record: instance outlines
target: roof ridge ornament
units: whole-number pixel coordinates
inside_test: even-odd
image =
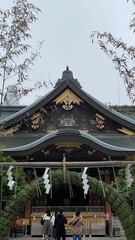
[[[73,73],[70,69],[69,71],[69,65],[68,67],[67,65],[66,70],[64,70],[62,74],[62,78],[57,80],[56,85],[55,83],[55,87],[59,86],[62,82],[67,81],[72,81],[75,85],[76,83],[77,87],[82,88],[80,84],[77,79],[74,79],[73,77]]]
[[[65,71],[63,71],[62,76],[63,81],[64,79],[66,80],[70,79],[69,80],[75,79],[73,77],[73,74],[71,70],[69,70],[69,66],[67,66]]]

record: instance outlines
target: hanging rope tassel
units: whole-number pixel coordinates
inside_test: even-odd
[[[101,182],[102,192],[103,190],[103,195],[105,198],[105,192],[102,180],[99,168],[98,169],[97,167],[99,176]]]
[[[113,169],[114,178],[116,186],[117,192],[119,193],[118,185],[116,175],[114,167],[112,167]]]
[[[64,153],[63,156],[63,173],[64,183],[68,182],[67,181],[67,175],[66,162],[66,158]]]
[[[17,189],[18,179],[18,167],[16,167],[15,173],[15,199],[17,194],[16,193],[17,193]]]
[[[42,194],[39,184],[37,184],[37,196],[39,196],[37,197],[42,196]],[[35,179],[37,179],[37,174],[35,168],[33,168]]]
[[[50,179],[51,188],[50,195],[51,200],[52,198],[52,172],[50,168],[50,175],[49,173]]]
[[[70,198],[74,197],[72,185],[71,181],[70,172],[68,170],[67,177],[68,175],[68,180],[69,188]]]

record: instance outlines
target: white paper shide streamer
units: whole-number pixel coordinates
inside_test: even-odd
[[[131,187],[132,183],[133,183],[133,179],[130,171],[131,164],[128,164],[126,168],[126,174],[125,178],[126,178],[127,187]]]
[[[87,194],[89,189],[88,181],[86,172],[88,168],[89,167],[85,167],[82,175],[83,183],[82,181],[83,184],[84,194]]]
[[[8,179],[8,184],[6,185],[8,185],[10,190],[12,190],[14,186],[15,182],[13,179],[12,174],[13,165],[12,167],[11,165],[8,169],[7,173]]]
[[[43,175],[44,182],[46,191],[46,194],[50,194],[49,193],[51,186],[49,183],[49,173],[48,175],[49,168],[47,167]]]

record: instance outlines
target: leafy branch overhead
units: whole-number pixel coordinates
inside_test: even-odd
[[[9,83],[8,82],[14,81],[14,85],[23,83],[29,80],[29,74],[30,66],[32,66],[37,58],[40,57],[40,50],[42,46],[43,41],[38,44],[38,48],[35,50],[33,50],[31,45],[28,44],[28,42],[31,38],[31,32],[30,25],[37,21],[37,17],[40,11],[40,9],[36,7],[32,4],[25,0],[14,0],[12,9],[4,10],[0,9],[0,76],[1,88],[0,92],[1,96],[1,106],[4,98],[5,89]],[[20,96],[28,94],[31,91],[42,85],[46,85],[45,81],[44,83],[36,83],[36,85],[29,89],[24,89],[26,88],[21,87],[19,92]]]
[[[135,101],[135,46],[130,46],[121,39],[117,39],[110,33],[105,32],[101,33],[97,31],[96,31],[91,34],[92,43],[97,40],[97,42],[100,47],[107,55],[112,61],[114,63],[115,69],[119,72],[120,76],[124,79],[124,83],[126,88],[127,94],[129,97],[132,103],[134,103]],[[129,25],[129,29],[132,30],[134,36],[135,30],[135,11],[133,14],[133,18],[130,23]],[[134,7],[135,5],[135,1],[132,0]]]

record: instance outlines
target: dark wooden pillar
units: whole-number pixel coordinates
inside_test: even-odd
[[[105,204],[106,218],[106,233],[109,234],[110,238],[111,237],[113,236],[113,232],[112,219],[113,216],[111,211],[111,207],[109,203],[107,201]],[[110,184],[111,182],[110,174],[109,170],[105,170],[105,182],[106,184]]]
[[[30,219],[31,209],[31,200],[27,200],[25,208],[25,217],[26,219]],[[32,171],[31,170],[27,170],[27,176],[26,181],[29,185],[31,183],[32,179]]]
[[[110,184],[111,183],[110,174],[109,170],[105,170],[105,173],[104,180],[106,184]],[[110,214],[111,212],[111,207],[109,203],[107,201],[105,204],[105,209],[106,213]]]

